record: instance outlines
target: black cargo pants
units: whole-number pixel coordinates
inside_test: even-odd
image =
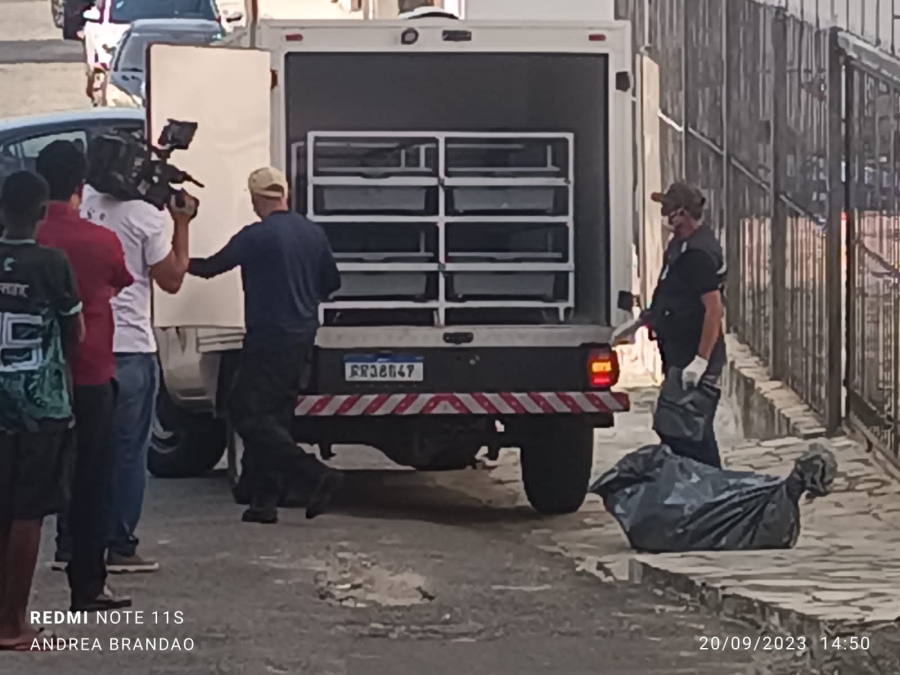
[[[275,506],[280,498],[285,474],[298,474],[311,485],[315,485],[327,467],[296,444],[291,431],[297,401],[313,345],[311,339],[287,347],[263,350],[245,350],[241,354],[234,380],[228,408],[232,424],[244,443],[243,469],[250,472],[253,505]]]

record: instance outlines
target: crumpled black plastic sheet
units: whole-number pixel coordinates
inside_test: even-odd
[[[837,470],[836,460],[828,449],[819,447],[809,450],[796,460],[794,470],[786,478],[720,469],[677,455],[664,445],[651,445],[629,454],[591,486],[590,491],[603,499],[606,509],[618,520],[633,549],[645,552],[725,551],[792,548],[800,533],[799,499],[805,493],[811,498],[825,496],[830,492]]]

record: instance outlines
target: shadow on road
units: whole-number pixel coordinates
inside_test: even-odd
[[[489,476],[470,470],[439,474],[426,474],[410,471],[361,470],[345,472],[346,479],[343,487],[333,504],[333,512],[361,518],[416,520],[446,525],[467,525],[534,522],[543,518],[528,507],[494,505],[483,502],[450,486],[437,484],[434,477],[453,477],[458,480],[489,481]],[[496,485],[485,483],[483,489],[486,497],[497,489]]]
[[[370,519],[419,521],[445,525],[514,524],[546,522],[546,518],[525,506],[513,505],[514,500],[503,495],[487,473],[468,469],[463,471],[427,473],[410,470],[372,469],[344,470],[345,482],[332,504],[331,512],[351,517]],[[216,470],[199,479],[157,479],[153,482],[163,482],[180,486],[170,498],[209,502],[232,502],[223,470]],[[486,502],[472,496],[473,492],[484,495]],[[464,484],[471,489],[461,490],[454,486]]]

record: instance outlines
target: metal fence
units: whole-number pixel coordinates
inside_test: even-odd
[[[840,371],[835,381],[829,359],[840,346],[840,299],[827,295],[835,260],[826,255],[833,207],[831,168],[842,147],[831,142],[837,97],[828,95],[835,90],[835,58],[834,33],[792,16],[775,4],[751,0],[618,0],[618,15],[633,22],[636,69],[643,76],[658,66],[659,178],[663,185],[682,177],[698,185],[709,196],[710,224],[718,228],[728,258],[727,325],[769,365],[774,376],[789,383],[834,428],[840,417]],[[639,140],[658,133],[646,106],[656,104],[640,80],[636,100]],[[656,159],[644,149],[644,174]],[[644,189],[646,176],[637,175],[638,189]],[[651,227],[659,227],[652,217],[641,219]],[[831,238],[839,243],[839,229]],[[641,255],[657,255],[647,249]]]
[[[717,228],[728,258],[727,326],[765,361],[773,377],[785,381],[824,419],[830,432],[848,418],[879,447],[900,462],[900,102],[900,45],[894,41],[894,2],[880,0],[617,0],[617,16],[632,21],[637,83],[634,104],[637,135],[635,188],[644,194],[677,179],[687,179],[702,188],[709,198],[711,224]],[[658,267],[646,262],[662,255],[663,236],[658,212],[638,199],[639,246],[643,289],[652,287]],[[855,25],[868,42],[850,34]]]
[[[845,54],[846,127],[845,132],[845,153],[848,164],[845,199],[847,227],[847,410],[850,421],[874,443],[900,462],[900,313],[900,61],[884,56],[867,45],[848,36],[842,36],[841,45]]]

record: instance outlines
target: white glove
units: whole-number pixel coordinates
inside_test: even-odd
[[[682,383],[684,388],[693,388],[697,386],[708,367],[708,360],[698,355],[693,360],[682,372]]]
[[[611,338],[611,343],[613,347],[621,344],[626,344],[635,333],[644,325],[640,319],[633,319],[617,327],[613,332]]]

